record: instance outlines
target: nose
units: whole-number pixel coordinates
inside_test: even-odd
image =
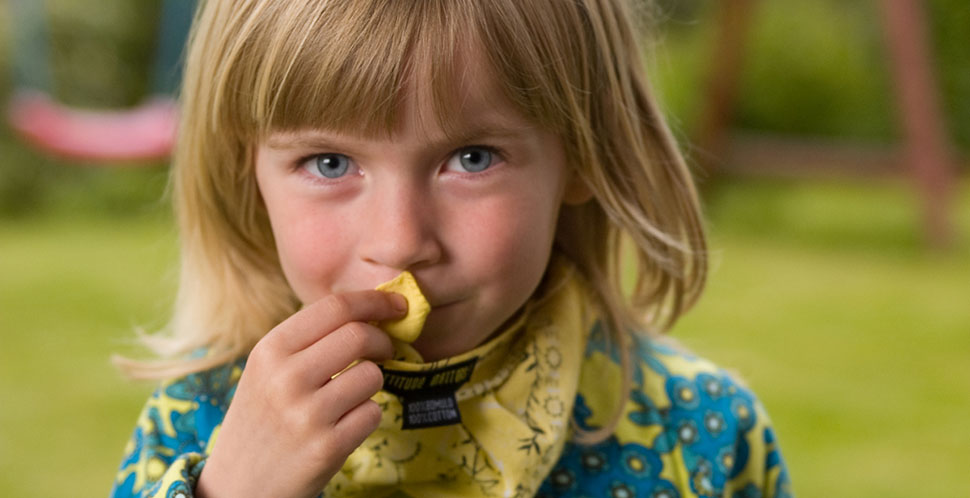
[[[362,240],[360,248],[360,257],[367,263],[395,269],[400,271],[419,268],[433,264],[440,260],[443,252],[434,215],[435,210],[427,192],[414,186],[397,184],[375,192],[369,197],[360,229]]]

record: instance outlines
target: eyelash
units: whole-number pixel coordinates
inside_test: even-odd
[[[358,171],[359,176],[362,172],[350,156],[334,152],[322,152],[320,153],[315,153],[304,156],[297,160],[294,169],[298,171],[302,171],[310,180],[320,183],[329,184],[334,184],[346,180],[350,175],[346,175],[336,178],[330,178],[322,177],[307,171],[310,162],[327,155],[339,155],[347,158]]]
[[[443,164],[442,169],[446,167],[450,161],[464,151],[472,149],[480,149],[488,152],[492,157],[492,161],[490,165],[482,171],[474,172],[467,171],[455,172],[458,174],[470,176],[478,176],[489,175],[496,166],[506,162],[506,156],[503,150],[494,146],[473,144],[460,147],[453,150]]]
[[[506,153],[502,148],[489,145],[472,144],[463,146],[453,149],[442,163],[439,169],[444,169],[451,160],[458,154],[463,151],[470,149],[480,149],[488,151],[493,157],[492,165],[485,169],[479,172],[456,172],[456,174],[467,176],[482,176],[490,174],[494,167],[506,162]],[[326,184],[334,184],[340,182],[346,178],[346,176],[332,179],[325,178],[306,171],[308,162],[325,155],[332,154],[344,155],[336,152],[317,152],[302,156],[296,160],[293,169],[297,171],[303,170],[310,181]],[[346,156],[352,162],[354,162],[353,157]]]

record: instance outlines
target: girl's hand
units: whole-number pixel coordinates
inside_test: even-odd
[[[269,332],[252,350],[215,444],[197,483],[197,495],[205,498],[262,496],[285,497],[312,497],[318,495],[348,457],[378,426],[381,416],[380,407],[370,399],[383,385],[383,375],[374,361],[389,360],[394,352],[388,336],[369,322],[400,318],[405,314],[407,303],[400,295],[375,291],[362,291],[328,296],[296,313]]]

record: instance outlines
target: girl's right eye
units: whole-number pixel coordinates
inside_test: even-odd
[[[337,179],[342,177],[355,170],[356,166],[347,155],[332,153],[326,153],[314,156],[305,161],[303,167],[310,173],[315,176],[330,179]]]

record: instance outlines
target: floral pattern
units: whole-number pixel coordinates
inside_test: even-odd
[[[613,435],[601,443],[591,446],[568,443],[559,461],[538,493],[539,497],[681,497],[782,498],[792,496],[790,480],[767,417],[754,395],[723,370],[688,352],[641,338],[635,340],[633,384],[624,414]],[[604,365],[617,363],[619,353],[606,342],[604,330],[596,328],[591,335],[584,372],[593,372],[592,364]],[[590,421],[595,415],[586,398],[601,388],[599,379],[589,379],[580,389],[574,409],[574,419],[582,430],[596,429]]]
[[[765,411],[752,393],[723,370],[687,351],[639,338],[629,352],[634,358],[633,382],[619,423],[611,436],[596,445],[583,445],[570,441],[537,492],[539,497],[679,498],[721,496],[735,498],[781,498],[793,496],[788,473]],[[149,399],[129,444],[111,495],[115,497],[189,497],[205,461],[208,444],[223,418],[246,361],[241,361],[164,384]],[[605,421],[603,396],[610,394],[603,384],[616,378],[620,352],[605,340],[605,331],[597,324],[592,330],[583,362],[581,383],[571,412],[578,428],[594,430]],[[564,404],[544,397],[536,400],[541,410],[556,413]],[[558,365],[558,352],[550,350],[536,356],[549,366]]]

